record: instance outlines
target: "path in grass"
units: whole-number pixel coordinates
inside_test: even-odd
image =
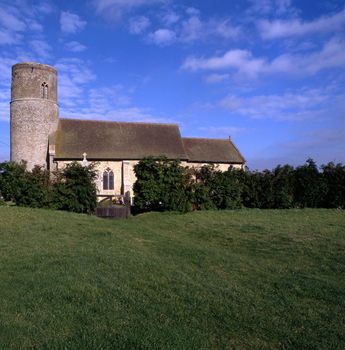
[[[284,210],[268,211],[252,210],[204,212],[185,214],[147,214],[124,221],[109,221],[86,216],[53,211],[0,207],[0,349],[299,349],[345,349],[345,211],[327,210]]]

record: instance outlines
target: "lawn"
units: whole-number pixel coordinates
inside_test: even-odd
[[[340,210],[249,210],[197,212],[186,214],[170,214],[151,213],[120,221],[103,220],[99,218],[60,212],[12,207],[0,207],[0,349],[261,349],[345,349],[345,212]]]

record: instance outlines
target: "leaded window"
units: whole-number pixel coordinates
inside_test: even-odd
[[[112,170],[108,168],[103,172],[103,190],[113,190],[114,188],[114,174]]]

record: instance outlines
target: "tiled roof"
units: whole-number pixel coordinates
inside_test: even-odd
[[[50,138],[50,142],[55,144],[55,159],[83,159],[83,153],[87,153],[87,160],[138,160],[150,156],[165,156],[169,159],[187,160],[191,162],[214,163],[245,163],[244,158],[230,139],[185,138],[181,138],[178,125],[174,124],[142,123],[116,122],[71,119],[60,119],[58,128],[55,134]]]
[[[198,138],[182,138],[183,144],[189,160],[191,162],[216,163],[245,163],[245,160],[239,151],[230,139],[220,139]]]
[[[148,156],[165,156],[170,159],[177,159],[186,160],[187,158],[182,142],[178,125],[170,124],[140,123],[112,122],[69,119],[60,119],[59,125],[55,137],[56,153],[55,158],[66,159],[81,159],[83,152],[87,153],[87,159],[126,159],[128,160],[141,159]]]

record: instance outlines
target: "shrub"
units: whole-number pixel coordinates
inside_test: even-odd
[[[1,172],[0,179],[0,191],[5,201],[12,201],[21,206],[40,207],[38,208],[49,207],[49,183],[50,185],[49,176],[50,178],[49,172],[41,167],[37,166],[30,172],[26,170],[26,163],[24,162],[19,163],[11,162],[7,162],[0,165]]]
[[[193,192],[194,195],[193,200],[193,207],[197,209],[232,209],[241,207],[241,203],[240,194],[241,190],[238,179],[234,174],[235,170],[230,169],[226,172],[223,172],[217,169],[212,165],[201,166],[201,169],[194,169],[194,178],[195,180]]]
[[[0,191],[3,198],[7,201],[16,201],[16,198],[20,197],[22,189],[25,185],[25,181],[26,163],[24,162],[19,163],[11,162],[4,162],[0,164]]]
[[[97,176],[94,163],[85,167],[76,162],[67,165],[63,171],[57,172],[55,174],[56,179],[52,189],[52,206],[56,209],[70,211],[80,213],[93,213],[97,204],[97,199],[96,195],[97,193],[96,186],[94,181]]]
[[[135,206],[142,211],[152,210],[161,211],[171,210],[176,211],[187,211],[191,208],[188,198],[188,192],[189,176],[185,168],[180,165],[180,161],[176,160],[169,160],[164,157],[155,158],[149,157],[142,160],[134,166],[134,171],[136,175],[137,179],[133,187],[135,196]]]

